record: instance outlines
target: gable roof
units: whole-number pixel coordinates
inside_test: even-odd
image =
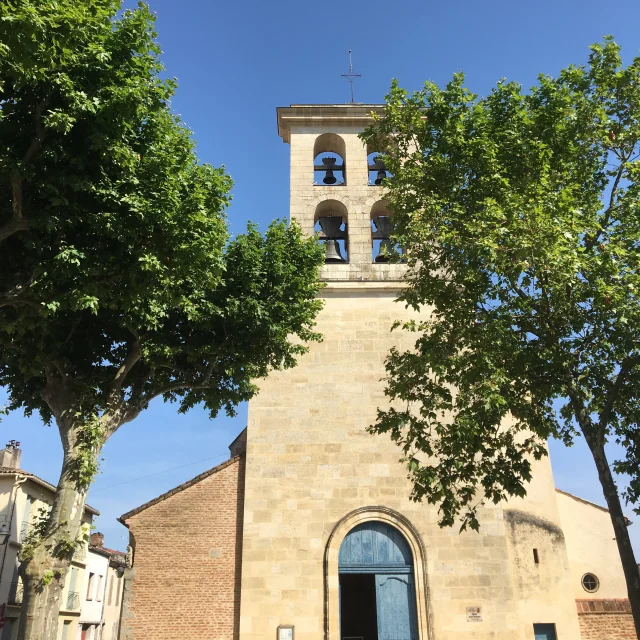
[[[574,495],[568,492],[555,488],[556,492],[569,497],[575,500],[593,507],[598,509],[607,513],[609,512],[607,508]]]
[[[232,456],[241,455],[246,452],[247,446],[247,427],[245,427],[232,442],[229,446],[230,455]]]
[[[100,547],[89,545],[88,551],[91,553],[94,553],[101,556],[106,558],[110,558],[111,554],[105,549]]]
[[[180,492],[194,485],[208,477],[238,462],[242,456],[238,455],[233,457],[226,461],[204,472],[167,492],[120,516],[117,520],[127,527],[126,520]]]
[[[608,514],[609,510],[602,506],[587,500],[574,495],[568,492],[555,488],[556,492],[571,498],[577,501],[602,511]],[[628,527],[632,524],[631,520],[625,516],[625,520]]]
[[[24,470],[10,467],[0,467],[0,476],[7,475],[18,475],[25,476],[30,480],[44,488],[56,493],[57,487],[32,473]],[[85,503],[85,511],[97,516],[101,514],[99,511]]]

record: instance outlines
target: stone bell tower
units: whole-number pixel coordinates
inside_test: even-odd
[[[321,277],[328,282],[343,281],[400,281],[404,266],[388,264],[380,247],[388,237],[387,213],[382,196],[381,178],[386,173],[377,158],[375,149],[366,149],[358,135],[371,120],[371,112],[381,112],[382,107],[378,105],[345,104],[337,105],[292,106],[278,109],[278,131],[284,142],[291,145],[290,185],[291,193],[291,218],[297,221],[308,234],[318,231],[327,248],[327,262]]]
[[[375,422],[377,408],[388,404],[384,392],[384,362],[390,347],[411,348],[413,340],[399,331],[390,332],[394,320],[408,319],[412,313],[396,302],[405,266],[386,262],[384,247],[388,239],[388,216],[379,182],[385,169],[376,158],[377,149],[367,149],[358,136],[381,105],[342,105],[296,105],[277,109],[279,135],[291,148],[290,182],[291,216],[310,235],[317,231],[325,244],[327,261],[320,275],[326,283],[317,327],[325,339],[314,345],[294,369],[274,373],[260,383],[260,394],[250,402],[248,417],[239,640],[338,640],[349,637],[367,640],[489,639],[534,640],[534,624],[551,623],[561,639],[580,637],[549,462],[540,461],[526,501],[515,501],[512,509],[491,506],[481,509],[481,532],[459,534],[457,529],[440,529],[436,507],[410,501],[411,487],[397,447],[387,437],[368,434],[367,427]],[[532,551],[555,561],[534,564]]]

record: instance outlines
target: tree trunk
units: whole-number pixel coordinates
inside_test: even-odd
[[[17,638],[21,640],[54,640],[57,636],[58,620],[62,593],[64,586],[64,577],[58,580],[52,580],[50,584],[42,587],[42,579],[35,575],[27,577],[22,573],[24,587],[20,621]],[[36,561],[34,557],[29,564],[34,566],[35,570],[30,571],[31,574],[39,573],[44,574],[45,568],[49,563],[45,560]]]
[[[623,513],[617,488],[611,472],[603,445],[596,443],[590,442],[590,438],[586,438],[596,465],[613,526],[617,545],[625,576],[628,594],[636,631],[636,637],[640,640],[640,575],[629,536],[627,522]]]
[[[67,446],[63,439],[65,452],[62,470],[53,505],[43,536],[30,545],[29,538],[21,551],[21,563],[19,571],[24,585],[24,592],[17,640],[56,640],[59,614],[66,576],[75,547],[72,543],[76,542],[80,537],[85,506],[86,490],[79,490],[71,472],[72,448]]]

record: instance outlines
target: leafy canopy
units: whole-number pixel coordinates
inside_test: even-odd
[[[192,137],[169,107],[176,82],[163,79],[152,15],[144,3],[118,16],[119,2],[112,0],[6,0],[0,8],[0,383],[10,390],[9,408],[39,412],[45,421],[85,421],[89,449],[139,412],[157,395],[179,402],[183,411],[202,401],[213,415],[254,395],[256,380],[275,367],[292,366],[307,340],[319,339],[312,326],[319,307],[317,274],[323,251],[296,227],[275,221],[263,237],[254,225],[235,238],[228,237],[225,213],[232,182],[223,169],[198,162]],[[106,417],[93,437],[95,416]]]
[[[618,46],[610,38],[592,47],[588,66],[570,66],[556,77],[542,76],[528,94],[515,82],[500,81],[487,97],[478,97],[465,88],[463,74],[456,74],[444,89],[427,82],[423,90],[410,95],[393,83],[383,116],[363,134],[367,144],[386,149],[385,161],[392,175],[387,184],[397,240],[408,252],[408,285],[399,298],[409,305],[429,312],[426,320],[405,325],[417,335],[414,351],[392,351],[387,361],[388,392],[396,407],[379,413],[373,432],[389,434],[402,448],[414,487],[413,497],[440,505],[441,524],[478,527],[477,506],[482,499],[497,503],[509,496],[523,496],[531,473],[530,459],[546,455],[545,442],[551,435],[570,445],[581,431],[592,450],[614,439],[626,452],[613,468],[632,477],[626,497],[635,503],[640,495],[640,307],[639,303],[640,217],[639,202],[640,58],[623,67]]]

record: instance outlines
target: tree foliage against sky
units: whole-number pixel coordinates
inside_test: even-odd
[[[479,526],[477,509],[483,501],[498,503],[512,496],[525,496],[533,459],[546,455],[545,441],[552,436],[569,445],[581,434],[592,452],[612,518],[638,626],[640,619],[640,587],[619,496],[635,505],[640,497],[640,271],[640,161],[640,58],[624,67],[618,47],[611,38],[592,46],[588,65],[565,68],[557,77],[542,76],[528,93],[516,82],[500,81],[485,98],[467,91],[460,73],[443,89],[430,82],[413,95],[393,84],[383,116],[363,134],[367,144],[386,149],[386,162],[392,176],[386,183],[397,240],[408,255],[408,285],[399,298],[412,307],[429,311],[427,319],[404,326],[417,335],[413,351],[392,351],[387,360],[387,394],[395,401],[394,408],[380,411],[372,432],[389,434],[401,448],[417,498],[439,505],[442,525]],[[604,451],[606,442],[618,442],[624,454],[611,465],[616,472],[628,474],[629,486],[619,493]]]
[[[221,408],[229,412],[257,392],[256,381],[273,368],[292,367],[307,341],[320,339],[313,329],[315,316],[320,307],[318,273],[324,254],[314,239],[304,237],[297,226],[275,221],[263,236],[252,224],[243,235],[229,238],[225,214],[232,182],[224,170],[199,162],[191,134],[171,110],[170,101],[177,84],[163,77],[153,17],[146,5],[118,14],[120,3],[113,0],[9,0],[0,6],[0,382],[9,392],[8,409],[39,413],[45,423],[56,421],[64,451],[62,474],[50,516],[23,547],[20,571],[26,586],[19,637],[34,640],[55,637],[59,600],[69,560],[77,543],[87,489],[96,471],[99,451],[108,437],[139,414],[155,396],[178,402],[182,412],[202,402],[213,417]]]

